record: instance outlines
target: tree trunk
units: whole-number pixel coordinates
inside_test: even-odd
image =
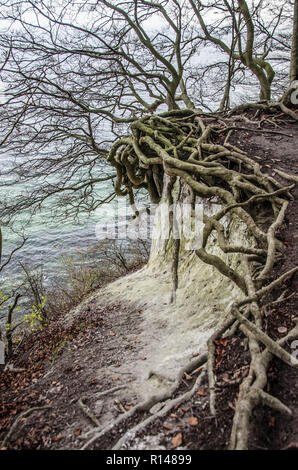
[[[298,80],[298,0],[295,0],[294,9],[293,28],[292,49],[291,59],[290,76],[290,81],[292,82],[296,80]]]

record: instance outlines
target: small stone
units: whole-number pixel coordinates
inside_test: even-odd
[[[278,328],[278,332],[282,334],[287,333],[287,328],[282,326]]]

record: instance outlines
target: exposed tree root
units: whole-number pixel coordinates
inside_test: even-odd
[[[298,334],[297,326],[281,341],[273,341],[263,330],[261,310],[262,301],[274,288],[298,272],[296,267],[274,279],[272,273],[277,260],[283,256],[283,245],[276,235],[277,230],[283,223],[289,201],[293,199],[291,192],[297,182],[297,178],[277,170],[280,176],[295,183],[286,187],[274,178],[262,172],[260,165],[241,150],[229,143],[232,128],[233,115],[236,110],[256,109],[256,115],[261,111],[271,111],[278,108],[290,119],[298,120],[298,114],[286,106],[283,100],[277,103],[258,103],[254,105],[244,105],[231,112],[224,118],[221,113],[204,116],[202,112],[194,110],[174,110],[163,114],[146,116],[134,122],[131,126],[132,134],[115,142],[109,154],[109,162],[115,167],[117,174],[115,189],[118,195],[129,194],[134,206],[132,191],[141,188],[147,189],[153,202],[158,204],[162,193],[164,173],[171,177],[166,191],[169,205],[173,204],[173,187],[177,180],[189,187],[194,197],[216,200],[222,207],[213,217],[204,215],[203,246],[195,252],[201,261],[211,265],[238,286],[241,292],[241,300],[233,304],[229,317],[209,339],[207,365],[210,394],[210,410],[212,415],[216,415],[216,377],[214,371],[214,341],[218,337],[240,328],[247,338],[251,357],[249,372],[241,384],[234,417],[230,445],[230,449],[244,449],[248,448],[249,425],[252,412],[255,406],[261,402],[290,415],[290,410],[278,400],[264,391],[267,380],[267,367],[273,354],[292,366],[296,366],[298,362],[282,346],[288,337]],[[103,429],[96,428],[83,448],[88,448],[98,439],[141,411],[147,411],[155,404],[169,399],[178,388],[186,368],[182,368],[174,384],[165,393],[152,396],[147,400],[138,404]],[[184,395],[165,403],[161,410],[138,424],[122,436],[114,447],[119,449],[123,443],[157,418],[166,414],[171,407],[193,394],[194,388]],[[240,221],[245,225],[248,238],[255,241],[253,246],[233,245],[222,221],[224,217]],[[178,283],[180,241],[175,235],[177,228],[174,213],[169,214],[172,243],[172,300],[174,302]],[[211,233],[224,254],[237,253],[241,262],[241,268],[232,269],[224,258],[207,252],[208,242]],[[251,209],[256,204],[267,208],[269,228],[265,228]],[[257,121],[248,119],[243,113],[240,117],[244,122],[255,123],[260,130],[267,118]],[[223,144],[218,144],[218,122],[227,134]],[[279,115],[274,122],[269,123],[277,128],[281,119]]]
[[[96,395],[97,398],[113,393],[119,390],[124,388],[128,388],[128,385],[121,385],[110,388],[109,390],[105,390],[101,392],[97,392]]]
[[[142,421],[132,428],[127,431],[117,442],[114,446],[112,450],[119,450],[127,440],[131,439],[138,433],[146,428],[149,424],[153,423],[156,419],[161,418],[168,414],[170,410],[186,401],[190,400],[200,385],[203,375],[202,370],[196,380],[192,388],[188,391],[174,399],[169,400],[165,402],[164,406],[158,411],[146,419]]]
[[[277,169],[274,171],[284,178],[291,181],[296,181],[294,182],[298,183],[298,177],[294,175],[289,175],[286,173]]]
[[[98,420],[90,408],[84,403],[83,402],[81,397],[78,401],[78,403],[81,409],[86,416],[98,427],[100,427],[100,424]]]
[[[23,419],[30,415],[31,413],[45,409],[49,409],[52,407],[50,406],[43,406],[39,407],[33,407],[21,413],[16,419],[8,431],[3,440],[0,447],[3,448],[9,440],[13,432],[21,421]]]
[[[266,346],[269,351],[280,359],[287,364],[291,366],[298,366],[298,360],[292,356],[279,346],[277,342],[273,341],[270,337],[263,332],[252,322],[247,319],[243,316],[235,309],[233,311],[235,315],[239,320],[245,327],[245,330],[249,332],[256,340]]]
[[[264,101],[264,102],[244,104],[236,107],[229,113],[232,114],[240,111],[244,111],[248,109],[254,109],[268,111],[272,109],[280,109],[284,115],[290,116],[293,120],[298,120],[298,114],[294,111],[288,107],[289,94],[293,92],[292,88],[288,89],[282,97],[278,102]]]
[[[207,343],[208,349],[208,358],[207,362],[208,376],[209,387],[210,399],[210,411],[211,415],[216,415],[215,406],[215,389],[216,379],[214,371],[214,360],[215,350],[214,341],[219,337],[223,335],[235,322],[233,317],[228,318],[222,326],[213,333],[213,335],[209,338]]]
[[[155,404],[162,402],[166,400],[173,395],[178,388],[180,384],[182,378],[185,372],[190,372],[197,368],[205,363],[207,358],[206,355],[201,355],[189,362],[184,366],[180,370],[175,381],[173,383],[166,391],[152,395],[145,400],[137,404],[127,412],[121,415],[114,421],[110,423],[105,427],[101,429],[95,428],[85,434],[82,438],[87,437],[91,434],[94,434],[84,445],[80,450],[84,450],[91,446],[95,441],[101,438],[106,434],[116,428],[118,425],[123,423],[140,411],[147,411],[151,409]],[[148,378],[149,378],[153,375],[155,375],[153,371],[149,373]]]
[[[282,413],[291,414],[290,410],[278,400],[264,392],[263,389],[267,382],[267,377],[266,372],[272,356],[271,352],[266,348],[261,352],[257,342],[249,332],[242,328],[242,330],[249,339],[249,344],[252,357],[248,376],[243,381],[241,385],[236,407],[230,441],[230,449],[234,450],[244,450],[248,448],[249,430],[249,421],[254,407],[261,401],[272,408],[276,409]],[[280,347],[290,339],[298,336],[298,322],[296,322],[296,326],[284,337],[276,343]]]

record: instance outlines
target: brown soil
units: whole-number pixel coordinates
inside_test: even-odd
[[[33,412],[21,420],[6,444],[4,449],[78,449],[85,442],[80,437],[95,425],[78,404],[80,397],[99,419],[101,413],[95,393],[129,382],[130,378],[107,373],[108,368],[113,371],[117,370],[117,365],[134,357],[142,360],[142,343],[138,340],[141,313],[137,311],[127,311],[123,305],[114,305],[112,300],[110,307],[101,307],[90,300],[72,325],[68,327],[63,317],[54,319],[44,330],[33,333],[23,341],[11,360],[14,371],[0,370],[0,389],[1,397],[0,420],[0,444],[18,415],[33,407],[49,406]],[[239,381],[248,373],[249,355],[242,334],[237,332],[234,336],[216,343],[216,365],[217,383],[216,418],[209,415],[208,390],[206,377],[198,392],[190,401],[183,404],[163,419],[156,422],[125,445],[129,449],[157,448],[173,449],[172,438],[182,433],[182,449],[227,449],[235,403],[239,387]],[[296,371],[274,358],[269,369],[267,390],[289,407],[294,414],[290,419],[265,407],[255,408],[250,440],[250,449],[298,449],[298,425],[297,378]],[[298,175],[298,124],[282,117],[277,128],[269,124],[272,117],[279,119],[275,112],[264,125],[263,132],[251,132],[251,124],[237,122],[233,125],[248,128],[234,131],[229,141],[244,150],[262,164],[262,170],[274,175],[274,168]],[[296,315],[298,276],[271,294],[275,299],[287,288],[286,295],[292,298],[264,310],[264,329],[275,340],[284,335],[293,325],[293,319]],[[285,272],[297,263],[298,194],[296,189],[295,200],[290,202],[285,222],[279,233],[279,238],[284,242],[286,249],[285,257],[276,267],[276,272]],[[128,427],[143,419],[145,415],[139,414],[125,424],[125,428],[116,428],[92,447],[98,449],[110,449]],[[132,399],[118,403],[108,394],[99,405],[108,409],[111,421],[134,403]],[[182,381],[178,394],[186,390],[193,383],[194,375],[191,380]],[[292,341],[286,346],[289,352],[298,352],[298,345]],[[197,422],[189,419],[197,417]],[[246,115],[251,117],[256,112]],[[102,368],[102,376],[98,371]]]

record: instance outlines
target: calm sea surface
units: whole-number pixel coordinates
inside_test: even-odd
[[[117,199],[99,208],[89,216],[83,214],[78,222],[71,219],[56,223],[51,214],[51,203],[50,198],[41,211],[36,214],[25,229],[25,233],[28,239],[24,246],[15,254],[11,263],[2,271],[0,279],[0,291],[18,283],[23,274],[18,262],[18,260],[32,269],[42,268],[45,280],[50,279],[58,275],[61,262],[61,254],[72,256],[80,250],[96,244],[99,225],[110,223],[117,212],[120,203]],[[18,236],[4,227],[3,232],[3,263],[10,252],[19,242]],[[112,184],[108,181],[97,186],[96,191],[100,199],[112,192]],[[18,184],[9,188],[10,195],[19,194],[27,190],[33,189],[33,184]],[[18,218],[18,227],[28,223],[29,213],[25,211]],[[0,184],[0,202],[8,190]],[[9,165],[9,159],[1,156],[1,165]],[[129,208],[125,214],[129,217]]]

